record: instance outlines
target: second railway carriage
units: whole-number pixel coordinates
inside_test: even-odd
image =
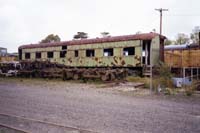
[[[117,68],[125,68],[141,70],[145,66],[149,66],[152,59],[152,65],[156,65],[159,60],[164,61],[164,43],[165,37],[155,33],[146,33],[144,34],[140,34],[120,36],[106,37],[102,38],[86,39],[66,41],[60,42],[35,44],[23,45],[19,47],[19,57],[20,61],[47,61],[54,62],[59,64],[63,64],[68,67],[73,68],[96,68],[96,70],[103,68],[108,68],[112,69]]]

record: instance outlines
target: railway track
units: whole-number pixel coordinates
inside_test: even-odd
[[[80,133],[98,133],[93,131],[92,131],[75,127],[71,127],[63,125],[58,123],[54,123],[46,121],[39,120],[30,118],[20,117],[22,116],[13,115],[5,113],[0,113],[0,127],[7,128],[5,129],[13,130],[20,133],[39,133],[43,132],[54,133],[54,132],[61,133],[75,133],[73,132]]]
[[[24,130],[13,127],[9,125],[4,124],[0,124],[0,132],[4,132],[5,133],[7,132],[12,133],[10,132],[17,133],[30,133],[28,131],[24,131]]]

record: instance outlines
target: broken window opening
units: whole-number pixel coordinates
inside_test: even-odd
[[[62,46],[62,50],[66,50],[67,48],[67,46]]]
[[[66,55],[67,51],[60,51],[60,58],[62,58],[66,57]]]
[[[75,50],[75,57],[78,57],[79,55],[79,54],[78,50]]]
[[[47,52],[47,57],[49,58],[53,58],[54,55],[53,52]]]
[[[22,49],[19,49],[19,60],[23,59],[22,58]]]
[[[30,59],[30,53],[25,53],[25,59]]]
[[[94,57],[95,55],[95,51],[93,50],[86,50],[86,57]]]
[[[104,49],[104,56],[113,56],[113,48],[108,48],[110,49]]]
[[[124,56],[135,55],[135,47],[128,47],[123,49],[123,54]]]
[[[41,57],[41,53],[40,52],[36,52],[36,59],[40,59]]]

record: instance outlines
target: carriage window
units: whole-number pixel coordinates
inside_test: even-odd
[[[79,54],[78,50],[73,51],[75,52],[75,57],[78,57],[79,55]]]
[[[41,58],[41,53],[40,52],[36,52],[36,58],[39,59]]]
[[[62,46],[62,50],[66,50],[67,48],[67,46]]]
[[[53,52],[47,52],[47,57],[49,58],[53,58]]]
[[[30,59],[30,53],[25,53],[25,59]]]
[[[23,59],[22,58],[22,49],[19,49],[19,60]]]
[[[65,51],[60,51],[60,58],[62,58],[66,57],[66,53],[68,52]]]
[[[123,54],[124,56],[135,55],[135,47],[128,47],[123,49]]]
[[[104,49],[104,56],[113,56],[113,48],[108,48],[110,49]]]
[[[95,51],[93,50],[86,50],[86,57],[94,57],[95,55]]]

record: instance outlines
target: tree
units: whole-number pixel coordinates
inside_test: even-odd
[[[183,33],[178,33],[177,38],[175,44],[184,44],[189,43],[190,39],[189,39],[188,35],[187,35]]]
[[[75,34],[73,38],[76,39],[87,39],[88,38],[88,34],[84,32],[77,32],[76,36]]]
[[[57,35],[52,34],[48,35],[45,39],[41,40],[40,44],[41,43],[47,43],[60,42],[61,40],[59,36]]]
[[[168,39],[165,41],[165,45],[169,45],[173,44],[173,41]]]
[[[140,31],[138,31],[134,34],[141,34],[143,32]]]
[[[195,26],[197,27],[193,27],[195,28],[193,29],[191,34],[190,35],[190,39],[191,39],[193,43],[198,43],[199,39],[200,26]]]
[[[101,32],[101,36],[104,37],[109,37],[110,35],[110,33],[108,32]]]

